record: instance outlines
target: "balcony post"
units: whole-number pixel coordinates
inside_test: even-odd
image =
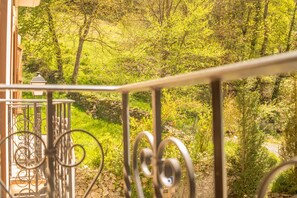
[[[67,127],[67,131],[71,129],[71,103],[68,103],[67,106],[67,113],[68,111],[67,116],[68,123]]]
[[[162,197],[161,187],[158,176],[159,170],[158,172],[159,167],[159,163],[157,158],[157,154],[158,148],[160,144],[162,137],[161,112],[161,90],[159,89],[157,89],[152,91],[152,100],[153,120],[153,124],[154,146],[153,150],[154,154],[153,161],[153,182],[155,191],[155,195],[157,198]]]
[[[54,198],[55,192],[55,184],[54,186],[55,176],[55,152],[53,142],[54,144],[53,123],[53,103],[52,99],[53,95],[52,92],[47,92],[47,148],[45,153],[47,156],[47,177],[48,179],[47,190],[49,198]]]
[[[76,168],[72,167],[68,169],[69,173],[68,180],[69,178],[69,184],[70,188],[69,189],[69,197],[75,197],[75,169]],[[67,126],[66,131],[69,131],[71,128],[71,103],[68,103],[67,106]],[[66,158],[69,160],[68,163],[71,164],[74,160],[69,157]],[[71,141],[71,138],[69,134],[68,140]]]
[[[9,166],[8,164],[9,170],[9,174],[8,181],[9,179],[8,183],[10,184],[10,178],[12,175],[12,163],[13,157],[12,152],[13,146],[11,138],[8,142],[8,152]],[[8,105],[7,104],[8,112],[8,134],[9,136],[12,132],[13,122],[12,118],[13,114],[13,109],[12,104]]]
[[[214,155],[214,164],[215,186],[215,197],[218,198],[223,198],[227,197],[226,184],[226,170],[225,165],[224,142],[223,125],[222,114],[222,100],[221,81],[219,80],[215,80],[217,81],[212,81],[211,85],[212,91],[212,99],[213,121],[213,133]]]
[[[41,137],[40,133],[41,131],[39,129],[39,120],[38,115],[39,115],[37,107],[37,103],[32,104],[34,105],[34,123],[33,132]],[[35,158],[35,162],[37,162],[40,157],[41,157],[39,147],[40,149],[38,141],[36,137],[34,137],[34,145],[36,154]],[[36,170],[35,181],[36,184],[38,184],[38,170]],[[35,185],[35,192],[38,192],[38,185]]]
[[[130,166],[131,168],[130,161],[130,145],[129,141],[130,137],[129,118],[129,104],[128,106],[129,98],[129,94],[127,93],[123,93],[122,96],[122,110],[123,130],[123,137],[124,157],[124,169],[125,193],[125,197],[131,197],[131,185],[130,181],[131,179],[131,175]]]

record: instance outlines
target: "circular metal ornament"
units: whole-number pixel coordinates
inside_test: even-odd
[[[144,174],[148,177],[152,177],[152,171],[149,170],[149,166],[147,166],[147,163],[153,158],[150,158],[151,152],[153,147],[154,139],[153,135],[147,131],[145,131],[140,133],[136,136],[134,145],[133,150],[133,165],[134,179],[136,186],[137,193],[138,197],[144,197],[144,195],[141,183],[140,177],[140,173],[138,169],[138,147],[142,139],[145,138],[149,144],[151,148],[152,149],[146,148],[141,151],[140,157],[142,158],[141,167],[143,171],[144,169]]]
[[[152,164],[153,152],[152,150],[148,148],[145,148],[141,150],[140,155],[141,168],[143,172],[147,177],[151,177],[152,173],[149,168]]]
[[[174,158],[170,158],[168,159],[162,160],[162,164],[159,169],[159,178],[163,186],[170,188],[174,187],[178,185],[181,179],[181,169],[180,164],[178,160]]]
[[[168,171],[167,173],[163,171],[158,171],[162,174],[159,174],[159,178],[163,186],[171,188],[176,186],[180,181],[181,177],[181,169],[179,163],[180,162],[176,159],[170,158],[166,160],[165,161],[162,157],[164,153],[165,147],[170,143],[176,146],[179,150],[182,157],[184,161],[187,173],[189,184],[189,197],[191,198],[195,198],[196,196],[196,186],[195,181],[193,164],[191,158],[187,149],[183,143],[178,139],[173,137],[169,137],[161,142],[158,149],[157,156],[158,161],[164,162],[159,165],[158,169],[162,168]],[[170,178],[172,180],[167,180],[167,182],[166,183],[166,179]],[[172,178],[168,177],[171,174]]]

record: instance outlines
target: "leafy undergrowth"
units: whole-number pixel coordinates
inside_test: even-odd
[[[121,125],[107,122],[102,120],[95,119],[91,116],[77,107],[73,106],[72,111],[71,129],[81,129],[90,132],[99,142],[102,146],[104,154],[104,169],[112,172],[116,174],[120,174],[122,167],[122,132]],[[87,166],[93,168],[98,168],[100,165],[102,156],[100,150],[96,141],[89,135],[85,133],[77,132],[73,132],[72,137],[75,144],[80,144],[85,150],[85,158],[81,166]],[[75,149],[76,158],[76,162],[83,158],[84,153],[81,147],[77,146]]]

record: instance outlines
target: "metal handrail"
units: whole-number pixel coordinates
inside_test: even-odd
[[[296,71],[297,67],[297,51],[292,52],[269,56],[247,61],[243,62],[236,63],[205,69],[194,72],[167,77],[155,80],[151,80],[138,83],[130,84],[121,86],[117,91],[123,92],[140,91],[144,91],[154,89],[168,88],[177,87],[188,85],[201,84],[208,84],[214,81],[220,80],[221,81],[229,81],[244,78],[263,75],[272,75],[276,74],[289,72]]]
[[[85,85],[67,85],[49,84],[40,86],[40,85],[20,84],[11,84],[13,85],[0,84],[0,92],[6,90],[23,90],[28,91],[39,90],[51,92],[51,91],[58,92],[85,92],[89,91],[96,92],[116,92],[119,88],[119,86],[105,86]]]
[[[295,71],[297,70],[297,51],[294,51],[260,58],[252,60],[236,63],[205,69],[194,72],[152,80],[118,86],[109,86],[87,85],[26,85],[14,84],[12,85],[0,84],[0,92],[6,90],[22,90],[31,91],[35,90],[52,91],[88,92],[86,91],[101,92],[116,92],[125,93],[135,91],[144,91],[148,90],[166,88],[197,84],[206,84],[216,80],[227,81],[256,76],[267,75],[271,75]]]
[[[47,92],[47,100],[23,100],[25,99],[17,100],[0,100],[0,102],[7,102],[8,105],[15,103],[22,102],[26,103],[31,102],[36,104],[38,101],[47,102],[47,129],[48,133],[47,142],[47,152],[48,162],[47,166],[49,171],[48,194],[50,198],[54,197],[55,188],[54,181],[54,164],[55,156],[52,150],[56,148],[53,144],[53,118],[54,112],[53,104],[60,101],[53,100],[53,92],[112,92],[122,94],[123,143],[124,153],[124,171],[125,193],[125,197],[131,197],[131,175],[130,144],[129,140],[130,136],[129,123],[129,92],[144,91],[150,90],[152,93],[152,107],[153,117],[152,122],[153,128],[153,132],[149,137],[151,148],[145,148],[140,151],[142,161],[141,162],[147,166],[152,166],[152,174],[155,193],[155,197],[162,197],[162,193],[163,187],[172,187],[179,182],[181,174],[179,163],[177,159],[170,158],[166,159],[162,157],[162,150],[170,141],[162,140],[161,103],[161,89],[198,84],[211,84],[213,119],[212,120],[213,126],[215,189],[215,196],[219,198],[223,198],[227,197],[226,172],[224,146],[223,117],[222,104],[223,95],[222,92],[222,82],[244,78],[265,75],[272,75],[282,73],[292,72],[297,70],[297,51],[260,58],[253,60],[205,69],[199,71],[147,81],[119,86],[76,85],[14,85],[0,84],[0,91],[13,90],[23,90],[27,91],[42,90]],[[188,175],[192,177],[194,173],[191,160],[187,160]],[[143,197],[141,184],[136,174],[136,180],[138,191],[138,196]],[[168,175],[164,175],[166,168],[172,173],[173,183],[167,182]],[[180,141],[176,146],[181,149],[182,153],[186,153],[186,160],[188,153]],[[195,197],[195,187],[193,180],[190,197]],[[134,152],[137,156],[137,141],[134,145]],[[133,164],[137,164],[137,158],[133,157]],[[262,192],[266,189],[261,188]],[[263,197],[263,194],[258,197]]]
[[[45,103],[48,101],[45,99],[0,99],[0,103],[6,102],[8,106],[9,105],[27,105],[40,104]],[[54,99],[53,102],[53,104],[69,103],[73,103],[76,101],[69,99]]]

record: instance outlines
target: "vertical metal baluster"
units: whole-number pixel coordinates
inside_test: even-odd
[[[69,170],[69,187],[70,185],[69,192],[69,196],[70,198],[74,198],[75,196],[75,168],[73,167],[72,166]],[[67,118],[68,120],[67,131],[70,130],[71,130],[71,103],[68,103],[67,106],[68,117]],[[71,164],[72,163],[72,159],[69,155],[69,164]],[[69,137],[69,142],[71,141],[71,137],[69,133],[68,139]],[[71,155],[71,153],[68,154]],[[71,146],[70,143],[69,145]]]
[[[46,152],[47,158],[47,176],[48,180],[47,187],[47,191],[49,198],[54,198],[55,196],[55,188],[54,184],[55,176],[55,165],[54,167],[55,159],[54,147],[53,142],[54,142],[53,125],[53,111],[52,96],[53,96],[52,92],[47,92],[47,148]]]
[[[12,152],[13,145],[12,140],[13,142],[12,137],[11,137],[8,142],[8,150],[9,154],[8,152],[9,160],[9,184],[10,182],[10,178],[12,175],[12,160],[10,159],[13,159]],[[13,128],[12,123],[13,123],[12,118],[12,108],[13,110],[12,103],[11,105],[7,105],[8,109],[8,134],[9,136],[12,132],[12,126]]]
[[[54,135],[53,139],[55,140],[59,135],[60,132],[59,117],[60,108],[59,104],[55,104],[54,107],[55,112],[54,115],[54,123],[53,128],[54,126],[54,131],[53,135]],[[55,178],[54,182],[55,188],[55,195],[56,197],[60,197],[60,191],[59,178],[58,180],[59,174],[59,164],[56,164],[55,167]],[[55,148],[57,153],[56,154],[59,158],[59,151],[60,149]],[[60,145],[61,144],[57,145],[60,146]]]
[[[26,105],[23,110],[24,118],[24,131],[28,131],[29,129],[29,118],[28,109],[29,109],[28,105]],[[25,146],[28,146],[27,135],[24,135],[23,142]],[[29,156],[28,155],[28,150],[26,149],[24,153],[25,153],[25,157]],[[30,184],[29,182],[28,187],[30,190]],[[27,176],[27,171],[29,170],[25,170]],[[27,162],[26,160],[25,163],[27,163]],[[25,164],[27,165],[29,164]]]
[[[26,153],[27,160],[26,158],[26,166],[29,166],[30,161],[31,157],[30,144],[30,135],[25,135],[25,144],[28,148]],[[30,131],[30,123],[31,119],[30,114],[30,105],[27,105],[26,113],[27,121],[27,131]],[[32,187],[31,180],[31,170],[25,169],[25,170],[27,173],[28,181],[29,195],[31,195],[31,185]]]
[[[212,98],[213,120],[213,132],[214,154],[214,158],[215,192],[215,197],[218,198],[223,198],[227,197],[226,184],[226,171],[225,164],[224,143],[223,125],[222,110],[222,99],[221,82],[220,80],[216,80],[211,83],[212,93]]]
[[[11,183],[12,169],[12,160],[10,159],[13,159],[12,154],[13,143],[12,142],[12,137],[11,137],[8,142],[8,153],[9,165],[8,163],[9,170],[8,185],[9,183],[8,190],[10,190]],[[9,136],[12,132],[12,126],[13,128],[12,123],[13,123],[12,118],[12,114],[13,114],[12,112],[13,108],[12,104],[8,105],[7,104],[8,110],[8,134]]]
[[[157,153],[159,145],[161,141],[162,137],[161,112],[161,90],[159,89],[152,91],[152,100],[153,120],[153,124],[154,146],[153,150],[154,154],[153,165],[153,182],[155,191],[155,195],[157,198],[162,197],[161,187],[158,176],[159,163],[157,157]]]
[[[41,111],[41,107],[39,106],[36,107],[37,122],[36,131],[39,137],[42,138],[42,122]],[[37,155],[38,159],[41,159],[42,157],[42,148],[40,140],[37,139]]]
[[[34,112],[34,132],[35,134],[39,134],[38,126],[39,122],[38,124],[38,118],[37,103],[35,103],[33,104]],[[39,158],[38,151],[39,153],[38,146],[37,138],[35,135],[34,140],[35,157],[35,162],[37,165],[38,161],[38,156]],[[36,170],[32,170],[35,171],[35,192],[37,196],[38,192],[38,168],[34,169]]]
[[[26,111],[26,105],[23,109],[24,123],[23,127],[25,128],[22,130],[26,131],[27,127],[26,118],[27,120]]]
[[[63,169],[58,163],[57,165],[57,182],[59,190],[57,192],[59,197],[64,197],[63,194],[63,187],[62,182],[63,182],[62,178],[63,174]],[[58,115],[58,124],[59,130],[58,128],[58,133],[57,137],[61,135],[62,133],[62,104],[59,104],[57,105],[59,110]],[[61,160],[63,161],[62,157],[63,151],[62,152],[63,144],[64,139],[62,139],[61,143],[59,145],[59,150],[58,148],[59,153],[58,155],[60,159]]]
[[[122,96],[122,109],[123,129],[123,137],[124,157],[124,171],[125,191],[125,197],[131,197],[131,185],[130,180],[131,176],[130,165],[130,143],[129,141],[130,137],[129,118],[129,104],[128,106],[129,100],[129,94],[127,93],[123,93]]]
[[[62,114],[63,109],[62,108],[62,104],[57,105],[59,106],[59,131],[58,136],[62,134],[62,132],[63,126],[62,128],[63,119],[62,115],[63,113]]]
[[[41,139],[42,137],[42,116],[41,118],[42,107],[39,105],[38,105],[36,110],[37,112],[37,129],[38,135]],[[37,140],[37,156],[40,161],[42,158],[42,144],[40,140]],[[41,167],[40,167],[36,170],[37,172],[38,180],[42,181],[42,172],[43,168]],[[38,194],[39,196],[41,195],[39,194]],[[38,188],[39,190],[39,185]]]
[[[61,166],[62,171],[61,176],[62,174],[62,197],[66,197],[66,188],[65,184],[66,178],[66,174],[67,168]],[[62,112],[61,115],[62,119],[61,120],[62,129],[61,133],[62,135],[65,131],[65,123],[66,113],[65,115],[66,110],[65,103],[64,103],[62,104],[61,105]],[[65,154],[67,150],[67,144],[66,146],[67,141],[66,137],[63,138],[62,147],[63,150],[62,155],[61,153],[63,163],[68,163],[65,161],[66,157]]]
[[[30,105],[27,105],[27,113],[26,111],[27,115],[27,131],[30,131]]]
[[[68,197],[67,181],[67,177],[68,169],[70,169],[66,167],[62,167],[63,172],[62,177],[62,189],[63,197]],[[66,103],[62,103],[62,134],[66,132],[66,120],[67,112]],[[62,148],[63,148],[62,161],[67,164],[67,155],[68,143],[68,139],[66,135],[63,139],[63,143]]]
[[[68,103],[67,107],[68,105],[68,126],[67,130],[70,130],[71,128],[71,103]]]

